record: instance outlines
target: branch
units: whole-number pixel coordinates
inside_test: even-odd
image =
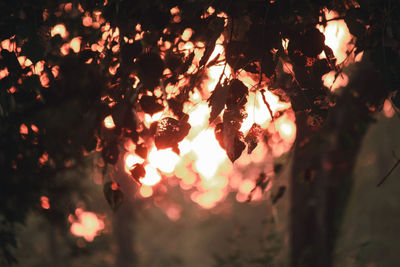
[[[398,159],[396,163],[394,165],[389,171],[381,180],[377,185],[377,187],[381,186],[385,181],[391,174],[396,168],[400,163],[400,159]]]
[[[265,90],[263,89],[260,91],[262,96],[263,101],[267,107],[269,111],[271,118],[272,122],[274,120],[273,113],[272,109],[271,108],[269,103],[268,103],[264,94]]]

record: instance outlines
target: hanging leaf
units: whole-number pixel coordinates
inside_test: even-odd
[[[216,118],[221,112],[224,109],[229,90],[230,87],[225,85],[217,84],[212,94],[208,100],[209,102],[209,106],[211,107],[211,111],[209,121],[209,123],[213,122]]]
[[[248,147],[248,154],[252,154],[251,153],[257,146],[260,138],[262,134],[262,129],[260,125],[255,123],[254,123],[250,129],[248,133],[245,138],[245,142],[247,143]]]
[[[226,103],[228,109],[240,109],[245,107],[243,106],[247,103],[248,89],[241,81],[237,79],[234,79],[230,81],[229,88],[229,93],[227,98]]]
[[[140,184],[141,184],[140,180],[138,180],[146,175],[146,172],[144,166],[141,164],[135,164],[131,170],[130,170],[132,178],[137,182]]]
[[[144,159],[146,159],[148,154],[148,150],[145,144],[143,143],[141,144],[139,144],[136,146],[135,153],[139,156]]]
[[[223,144],[225,150],[228,156],[232,163],[238,158],[239,158],[246,146],[241,140],[243,139],[243,134],[239,131],[243,118],[240,113],[236,110],[225,110],[223,118],[223,126],[222,130]]]
[[[210,18],[210,21],[208,25],[209,33],[210,31],[208,42],[206,43],[206,47],[203,55],[199,63],[199,68],[204,66],[206,64],[215,48],[216,42],[219,37],[221,34],[224,28],[225,19],[215,16],[214,16]]]
[[[173,118],[167,117],[162,119],[158,122],[156,131],[155,136],[155,144],[158,150],[159,149],[172,148],[176,150],[178,146],[178,142],[182,141],[188,134],[191,127],[188,123],[183,121],[179,121]]]
[[[103,191],[106,199],[111,208],[115,213],[123,202],[123,197],[124,197],[123,193],[119,188],[118,184],[114,182],[108,182],[104,184]]]

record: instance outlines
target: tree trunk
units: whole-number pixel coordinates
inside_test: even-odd
[[[376,90],[377,86],[382,87],[382,81],[369,65],[363,63],[350,79],[351,83],[343,90],[338,98],[336,106],[332,108],[323,127],[319,129],[311,129],[307,123],[307,118],[304,112],[297,112],[296,117],[297,133],[294,151],[294,157],[290,181],[291,193],[291,205],[289,229],[290,233],[290,259],[292,267],[306,266],[331,267],[333,263],[333,253],[335,241],[352,183],[352,173],[358,152],[374,111],[380,107],[387,95],[386,90]]]
[[[132,267],[137,266],[137,255],[135,249],[135,235],[134,231],[135,221],[135,213],[139,212],[141,204],[139,200],[135,197],[137,189],[136,185],[132,178],[125,173],[124,168],[125,161],[120,161],[114,179],[119,185],[124,194],[124,198],[121,205],[114,215],[113,222],[113,232],[115,239],[117,248],[116,259],[116,267]]]

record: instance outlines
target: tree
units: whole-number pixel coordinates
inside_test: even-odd
[[[361,140],[376,111],[380,109],[385,99],[390,98],[395,106],[400,107],[399,78],[399,4],[391,1],[319,1],[312,3],[305,1],[127,1],[120,0],[98,1],[37,1],[1,2],[1,53],[0,128],[1,216],[2,256],[12,262],[9,246],[15,244],[13,229],[16,223],[22,223],[43,192],[51,193],[52,180],[59,173],[82,164],[85,155],[92,151],[100,152],[106,165],[116,165],[121,154],[121,143],[128,138],[137,145],[137,155],[146,159],[146,147],[154,142],[158,149],[170,148],[179,155],[178,143],[183,140],[191,128],[185,104],[191,102],[190,95],[196,90],[208,97],[201,85],[210,66],[221,64],[233,72],[230,76],[222,74],[208,99],[211,110],[210,125],[215,128],[215,136],[233,163],[248,146],[250,152],[267,133],[255,124],[246,136],[239,130],[246,115],[245,106],[249,92],[271,91],[290,104],[296,116],[297,137],[292,151],[294,159],[291,183],[291,266],[331,266],[336,230],[351,182],[350,176]],[[364,53],[363,62],[357,64],[350,84],[337,95],[323,85],[322,76],[333,69],[339,76],[345,66],[337,63],[332,49],[325,44],[325,35],[315,27],[328,23],[323,8],[336,11],[339,19],[344,19],[355,38],[354,48],[348,56]],[[112,207],[117,209],[122,200],[121,190],[112,183],[105,183],[106,197]],[[152,115],[167,108],[168,116],[146,128],[139,116],[144,113]],[[141,163],[132,168],[132,178],[140,182],[146,171]],[[222,35],[225,54],[214,58],[210,57]],[[258,81],[253,87],[246,86],[239,77],[244,72]],[[288,63],[293,70],[287,74],[283,70]],[[102,123],[109,116],[109,126]],[[272,120],[281,114],[270,114]],[[289,40],[286,48],[281,41]],[[325,59],[319,56],[324,51]],[[202,51],[197,57],[195,51]]]

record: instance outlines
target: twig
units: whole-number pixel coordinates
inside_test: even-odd
[[[384,183],[385,181],[391,174],[396,168],[400,163],[400,158],[389,171],[381,180],[377,185],[377,187],[378,187]]]
[[[262,29],[262,47],[266,46],[265,45],[265,32],[267,21],[267,19],[270,7],[270,1],[268,0],[267,3],[267,5],[265,11],[263,24]],[[260,70],[259,74],[260,76],[258,84],[260,86],[262,82],[262,63],[263,59],[261,56],[260,61]]]
[[[272,122],[274,119],[272,110],[269,103],[267,101],[265,95],[264,96],[265,90],[263,89],[262,88],[261,93],[263,101],[267,107],[270,113],[271,118]]]

